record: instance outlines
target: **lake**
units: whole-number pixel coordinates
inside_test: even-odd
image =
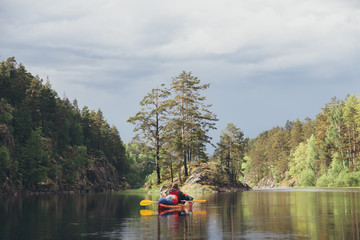
[[[74,194],[30,196],[0,197],[0,239],[148,239],[360,239],[360,189],[275,189],[273,190],[256,190],[245,192],[195,195],[196,199],[205,199],[206,203],[194,203],[193,207],[180,212],[157,212],[156,203],[142,208],[138,203],[144,199],[157,200],[159,195],[129,192],[120,192],[88,194]]]

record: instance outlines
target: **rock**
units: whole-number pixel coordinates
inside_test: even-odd
[[[109,163],[105,157],[101,158],[91,159],[89,167],[86,169],[82,170],[72,186],[69,186],[69,189],[77,191],[98,191],[115,190],[119,190],[123,189],[128,188],[128,183],[127,185],[126,179],[120,178],[117,171],[115,167]]]
[[[5,178],[5,180],[0,182],[0,193],[7,194],[15,194],[22,191],[23,186],[22,185],[22,176],[20,173],[16,172],[11,169],[7,169],[7,175]],[[6,125],[0,123],[0,146],[4,146],[8,149],[10,157],[10,162],[12,163],[15,161],[14,150],[15,145],[13,136]]]
[[[162,197],[166,197],[165,196],[169,195],[169,193],[172,188],[172,184],[164,184],[160,189],[160,193]]]
[[[276,185],[276,181],[273,176],[268,176],[263,178],[256,184],[255,188],[259,189],[262,188],[274,188]]]
[[[240,182],[232,182],[221,164],[217,162],[210,162],[204,163],[190,165],[191,175],[187,179],[181,188],[184,192],[191,191],[202,191],[204,192],[209,191],[213,192],[214,191],[218,192],[229,191],[245,191],[251,189],[248,185]],[[165,194],[169,186],[164,185],[161,189],[161,192]]]

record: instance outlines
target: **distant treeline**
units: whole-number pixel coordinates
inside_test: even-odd
[[[116,168],[121,178],[129,169],[126,159],[125,147],[115,126],[109,126],[100,109],[96,111],[90,110],[85,106],[80,110],[75,99],[72,103],[65,97],[61,99],[52,88],[48,80],[44,83],[42,79],[29,73],[22,64],[17,64],[15,58],[11,57],[1,62],[0,71],[0,188],[6,185],[18,185],[14,188],[23,188],[33,190],[38,189],[39,185],[49,181],[57,183],[64,189],[71,189],[71,187],[79,177],[79,171],[87,168],[94,159],[105,159]]]
[[[353,95],[349,95],[345,100],[341,100],[334,98],[323,108],[323,112],[317,115],[314,121],[307,118],[302,122],[298,120],[293,122],[288,121],[284,127],[276,127],[262,133],[256,138],[250,141],[247,156],[247,161],[245,165],[245,179],[253,184],[265,185],[271,181],[277,185],[284,183],[299,186],[308,186],[329,187],[336,186],[340,187],[349,186],[360,186],[360,174],[359,170],[360,148],[360,99]]]
[[[276,127],[262,133],[254,139],[245,139],[242,130],[232,123],[228,123],[221,135],[213,156],[209,157],[205,147],[213,141],[207,132],[215,128],[216,115],[210,111],[211,105],[205,103],[206,97],[201,94],[210,84],[200,84],[200,80],[189,72],[184,71],[174,78],[168,87],[164,84],[150,91],[140,103],[140,110],[127,121],[134,123],[137,134],[129,144],[123,143],[115,126],[109,126],[100,109],[95,111],[85,107],[79,109],[76,99],[71,102],[67,97],[60,98],[51,87],[49,80],[45,81],[28,73],[22,64],[17,64],[15,58],[11,57],[0,63],[0,192],[23,189],[37,190],[44,186],[57,185],[57,190],[67,190],[87,188],[113,188],[118,185],[140,187],[147,181],[149,185],[173,181],[184,182],[191,173],[192,165],[213,160],[220,162],[223,169],[219,172],[226,172],[233,183],[246,180],[249,185],[276,186],[281,184],[303,186],[360,186],[359,160],[360,156],[360,99],[350,94],[345,100],[333,99],[323,108],[323,112],[317,115],[315,121],[307,118],[303,121],[288,121],[284,127]]]

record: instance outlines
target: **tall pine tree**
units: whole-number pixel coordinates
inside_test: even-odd
[[[185,176],[188,176],[188,169],[187,164],[193,159],[197,157],[204,157],[205,143],[210,143],[211,139],[206,133],[211,129],[216,129],[214,121],[217,121],[216,115],[212,113],[209,109],[212,106],[205,104],[206,97],[200,94],[200,91],[208,88],[210,84],[200,84],[200,80],[192,75],[190,71],[189,73],[183,71],[180,75],[172,79],[171,89],[174,94],[174,96],[171,102],[171,112],[173,116],[173,130],[179,133],[175,135],[178,139],[178,150],[182,156]]]
[[[139,131],[144,138],[151,146],[155,152],[155,166],[157,178],[157,182],[159,185],[161,181],[160,170],[160,151],[163,144],[161,135],[164,127],[168,118],[166,114],[167,110],[167,102],[166,98],[171,94],[167,89],[163,88],[156,88],[146,95],[140,103],[142,109],[134,116],[129,118],[128,122],[136,124],[134,131]],[[161,86],[164,87],[164,85]]]

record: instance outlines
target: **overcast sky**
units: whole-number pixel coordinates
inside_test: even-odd
[[[222,130],[231,122],[242,129],[246,137],[254,138],[260,133],[275,126],[283,126],[287,120],[302,120],[306,117],[313,119],[334,96],[343,99],[349,94],[360,95],[360,2],[356,0],[194,0],[169,1],[148,0],[0,0],[0,59],[4,60],[14,55],[18,63],[24,64],[28,71],[45,79],[49,76],[50,82],[60,97],[67,96],[70,100],[77,99],[80,107],[85,105],[95,110],[101,109],[109,124],[117,127],[124,142],[129,142],[134,135],[133,126],[125,121],[140,110],[139,103],[148,92],[162,83],[170,84],[172,77],[178,76],[183,70],[190,71],[204,83],[210,83],[210,88],[201,93],[207,97],[207,104],[213,104],[211,110],[218,116],[217,130],[210,133],[216,143]]]

